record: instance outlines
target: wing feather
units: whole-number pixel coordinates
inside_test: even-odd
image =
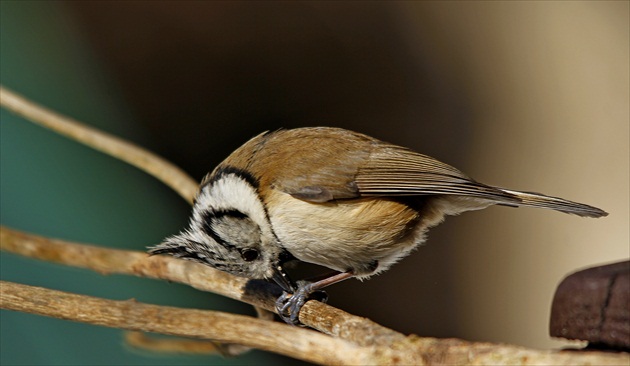
[[[365,165],[360,168],[355,179],[356,185],[361,196],[401,196],[424,195],[461,195],[490,200],[498,203],[513,204],[518,204],[522,201],[515,195],[493,187],[477,182],[457,169],[428,156],[414,152],[408,149],[388,144],[380,144],[375,147]]]
[[[429,156],[417,153],[409,149],[384,142],[362,134],[337,128],[316,127],[284,130],[259,135],[247,143],[225,160],[221,165],[231,167],[234,171],[249,172],[260,179],[259,185],[282,191],[302,200],[317,203],[365,197],[389,196],[394,197],[432,195],[451,195],[483,200],[486,205],[491,203],[513,206],[525,206],[547,208],[582,216],[599,217],[607,213],[594,207],[554,197],[533,193],[509,190],[480,183],[453,167]]]

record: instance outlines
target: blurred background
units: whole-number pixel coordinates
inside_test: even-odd
[[[264,130],[321,125],[348,128],[428,154],[453,165],[482,182],[510,188],[542,192],[601,207],[611,214],[604,219],[585,219],[549,211],[499,207],[452,217],[429,233],[428,243],[384,274],[365,282],[349,281],[329,288],[330,304],[405,333],[507,343],[540,348],[561,348],[570,343],[549,338],[547,328],[553,289],[565,275],[578,269],[629,258],[629,3],[616,1],[508,2],[109,2],[4,1],[0,2],[0,74],[2,84],[45,106],[149,148],[174,162],[199,179],[246,140]],[[0,211],[2,224],[34,233],[111,247],[141,250],[185,226],[190,208],[175,194],[144,173],[24,121],[2,109],[0,129]],[[290,360],[258,351],[233,359],[205,356],[154,355],[126,348],[121,331],[12,312],[1,311],[0,364],[276,364]],[[1,253],[1,279],[100,297],[253,314],[249,306],[175,284],[122,276],[107,276]]]

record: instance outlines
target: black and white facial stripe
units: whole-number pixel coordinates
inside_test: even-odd
[[[191,243],[194,250],[203,253],[201,260],[214,267],[234,273],[242,269],[243,261],[252,263],[263,258],[261,247],[263,242],[275,239],[266,210],[258,194],[258,182],[250,175],[237,169],[229,167],[224,167],[204,183],[194,205],[189,228],[177,239]],[[228,268],[239,262],[241,267],[234,265],[235,269]],[[198,254],[189,254],[189,258]],[[185,249],[190,252],[190,247]]]
[[[272,229],[267,211],[258,193],[258,182],[252,175],[230,166],[219,169],[212,177],[205,180],[195,201],[188,228],[177,235],[168,238],[162,243],[150,250],[150,254],[170,254],[176,257],[196,261],[233,274],[253,278],[269,278],[273,276],[281,258],[283,252]]]
[[[225,216],[233,218],[248,218],[254,223],[259,226],[263,235],[271,234],[271,229],[266,211],[258,193],[258,181],[248,173],[231,167],[224,167],[205,183],[196,199],[193,209],[191,228],[197,228],[205,232],[203,226],[206,221],[215,221]]]

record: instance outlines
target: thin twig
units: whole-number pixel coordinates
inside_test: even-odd
[[[217,343],[213,341],[187,338],[172,338],[154,337],[146,333],[139,331],[127,331],[124,338],[127,344],[135,348],[156,352],[173,353],[198,354],[221,354],[221,350],[217,347]]]
[[[206,354],[204,355],[217,354],[226,357],[236,356],[251,350],[251,348],[237,344],[220,343],[215,341],[198,339],[170,337],[166,339],[154,336],[138,331],[127,331],[125,334],[125,342],[132,347],[153,352],[192,354]]]
[[[130,164],[150,174],[170,187],[191,204],[198,188],[198,183],[180,168],[170,162],[147,150],[120,138],[83,124],[71,118],[57,113],[32,102],[0,85],[0,105],[8,110],[25,118],[30,121],[68,137]]]

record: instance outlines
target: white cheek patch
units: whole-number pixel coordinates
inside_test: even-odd
[[[263,235],[271,235],[271,230],[267,218],[267,214],[255,188],[244,179],[235,174],[225,174],[210,184],[204,187],[197,198],[193,211],[193,220],[199,223],[203,222],[202,213],[206,211],[237,210],[248,216],[251,220],[259,226]]]

